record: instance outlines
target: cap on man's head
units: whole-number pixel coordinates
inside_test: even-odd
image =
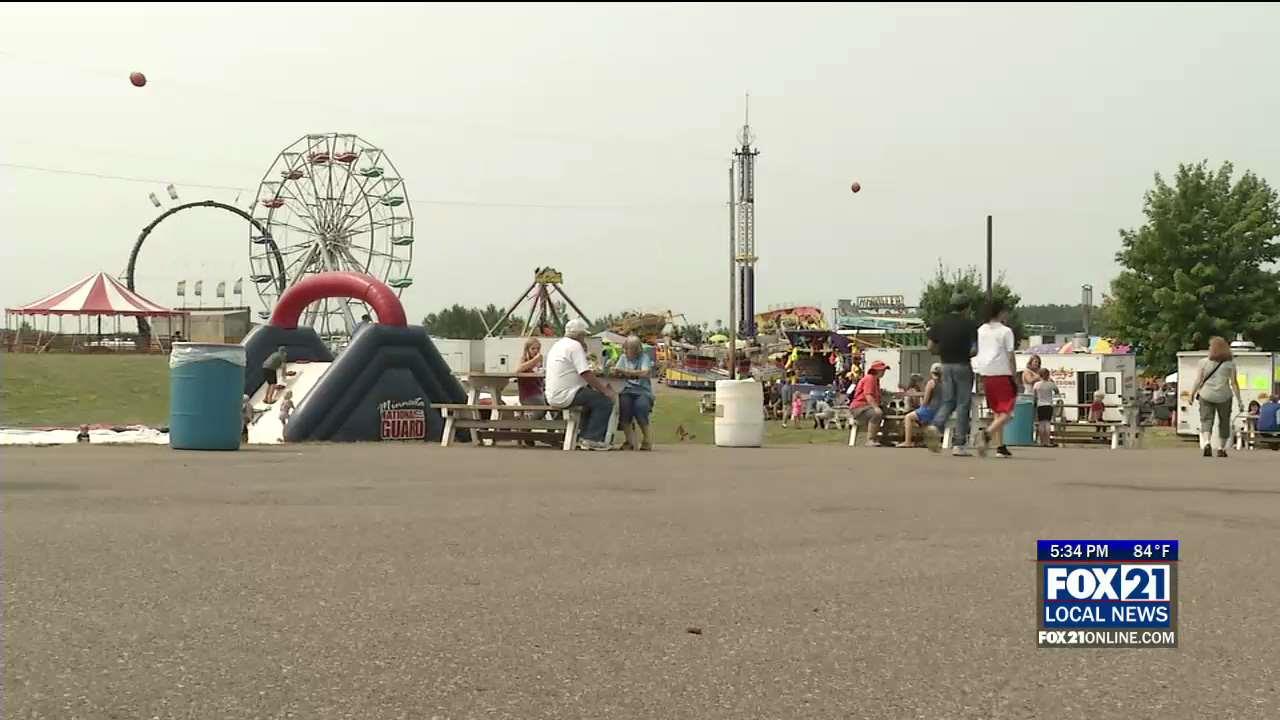
[[[565,337],[585,337],[588,333],[588,326],[586,321],[581,318],[574,318],[566,322],[565,331]]]
[[[869,371],[884,371],[890,369],[890,367],[882,361],[876,361],[871,364]]]
[[[954,310],[963,310],[969,308],[971,304],[969,297],[959,292],[953,294],[950,301],[950,307]]]

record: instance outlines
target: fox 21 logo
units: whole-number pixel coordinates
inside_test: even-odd
[[[1074,600],[1151,601],[1169,601],[1169,565],[1121,565],[1072,567],[1045,567],[1045,591],[1047,600],[1069,599]]]
[[[1177,583],[1178,546],[1176,541],[1039,541],[1037,562],[1038,646],[1115,647],[1176,647]]]

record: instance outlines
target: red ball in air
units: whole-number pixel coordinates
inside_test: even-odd
[[[129,77],[133,86],[138,87],[142,87],[146,85],[147,80],[145,75],[140,72],[132,72]]]
[[[852,193],[857,193],[861,190],[861,186],[859,182],[856,181],[852,183],[850,188]]]

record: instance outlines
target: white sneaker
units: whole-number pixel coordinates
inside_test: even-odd
[[[971,457],[971,455],[967,448],[961,446],[957,446],[952,449],[952,456],[957,457]]]
[[[578,450],[603,451],[608,451],[612,449],[612,447],[604,442],[581,439],[578,443]]]

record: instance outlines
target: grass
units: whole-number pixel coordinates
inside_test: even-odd
[[[679,390],[658,386],[656,403],[652,420],[655,434],[654,441],[661,444],[681,442],[677,432],[677,427],[683,427],[690,435],[683,443],[710,444],[714,441],[714,416],[710,414],[699,414],[698,402],[702,391]],[[847,442],[849,431],[811,429],[812,420],[802,421],[800,428],[791,427],[782,428],[779,421],[766,422],[765,445],[782,445],[829,444]]]
[[[11,426],[74,426],[82,423],[166,425],[168,421],[169,383],[166,355],[4,354],[0,356],[0,424]],[[655,442],[662,444],[688,443],[707,444],[714,442],[713,415],[699,413],[698,404],[702,392],[679,390],[659,386],[654,415]],[[766,423],[766,445],[834,444],[847,441],[847,431],[812,429],[807,421],[799,428],[783,428],[776,420]],[[1146,448],[1186,447],[1171,428],[1148,428],[1143,443]],[[682,442],[677,429],[682,428],[688,433]]]
[[[73,426],[83,423],[164,425],[168,423],[169,387],[167,356],[157,355],[63,354],[0,354],[0,424],[12,426]]]

